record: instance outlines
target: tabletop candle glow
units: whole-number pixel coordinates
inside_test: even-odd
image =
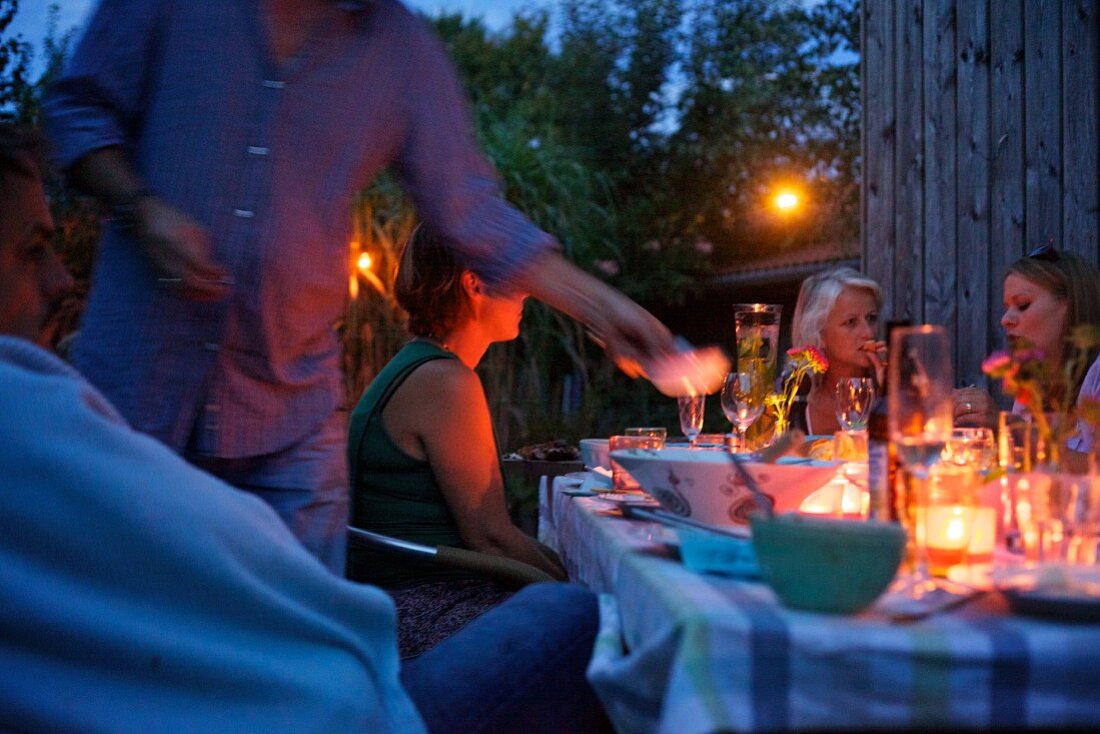
[[[925,542],[930,569],[933,574],[943,575],[949,566],[966,562],[975,516],[975,507],[960,505],[933,505],[925,508]]]

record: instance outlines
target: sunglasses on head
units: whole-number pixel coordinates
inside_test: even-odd
[[[1027,252],[1026,257],[1041,260],[1052,262],[1057,262],[1060,258],[1058,251],[1050,241],[1046,243],[1038,246]]]

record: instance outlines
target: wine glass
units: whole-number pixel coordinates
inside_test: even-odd
[[[680,425],[683,435],[689,439],[689,448],[694,448],[698,435],[702,432],[705,404],[705,394],[699,395],[679,396],[678,401],[679,417]]]
[[[847,431],[857,431],[866,429],[876,395],[874,381],[867,377],[840,379],[836,385],[836,416],[841,427]]]
[[[744,372],[731,372],[726,376],[721,395],[721,407],[727,418],[738,429],[740,450],[744,451],[746,444],[746,431],[762,415],[765,405],[765,381],[762,372],[755,369]]]
[[[941,460],[943,449],[951,437],[953,416],[952,399],[953,374],[946,332],[941,325],[924,325],[897,329],[891,335],[888,377],[888,427],[890,438],[896,448],[899,461],[912,479],[906,492],[917,496],[907,496],[904,503],[910,512],[901,513],[909,532],[915,535],[916,560],[914,570],[905,585],[913,598],[918,599],[942,587],[929,576],[927,558],[927,484],[930,468]]]
[[[983,427],[955,428],[941,456],[942,462],[960,466],[969,466],[973,468],[982,476],[987,475],[993,466],[996,456],[996,447],[994,435],[992,429]]]

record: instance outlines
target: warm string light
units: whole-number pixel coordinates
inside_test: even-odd
[[[349,295],[352,300],[357,299],[359,295],[359,283],[360,277],[369,284],[380,294],[386,294],[386,289],[384,284],[374,271],[374,259],[369,252],[359,250],[361,246],[358,241],[351,241],[349,245],[353,266],[349,275]]]

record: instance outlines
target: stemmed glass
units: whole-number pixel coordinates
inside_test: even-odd
[[[680,425],[683,435],[689,439],[689,448],[695,448],[697,437],[701,433],[703,425],[705,408],[705,394],[699,395],[679,396],[678,401],[679,417]]]
[[[926,529],[922,516],[927,500],[927,482],[931,467],[941,460],[943,449],[951,437],[953,413],[951,399],[953,375],[946,332],[942,326],[923,325],[895,330],[891,336],[888,378],[888,424],[890,437],[897,449],[898,459],[913,480],[910,488],[918,493],[918,497],[906,497],[904,504],[910,511],[901,513],[909,531],[915,534],[916,565],[907,585],[913,598],[919,598],[940,587],[928,575]]]
[[[836,385],[836,416],[841,427],[847,431],[856,431],[866,429],[874,401],[876,396],[874,382],[871,378],[865,377],[840,379]]]
[[[955,428],[941,456],[941,461],[960,466],[970,466],[976,469],[980,476],[986,476],[992,468],[996,458],[996,447],[994,434],[991,428],[977,427],[967,427],[965,428]]]
[[[744,452],[746,445],[746,431],[762,415],[765,405],[765,380],[762,372],[756,369],[744,372],[731,372],[726,376],[721,394],[721,407],[727,418],[738,429],[740,450]]]

